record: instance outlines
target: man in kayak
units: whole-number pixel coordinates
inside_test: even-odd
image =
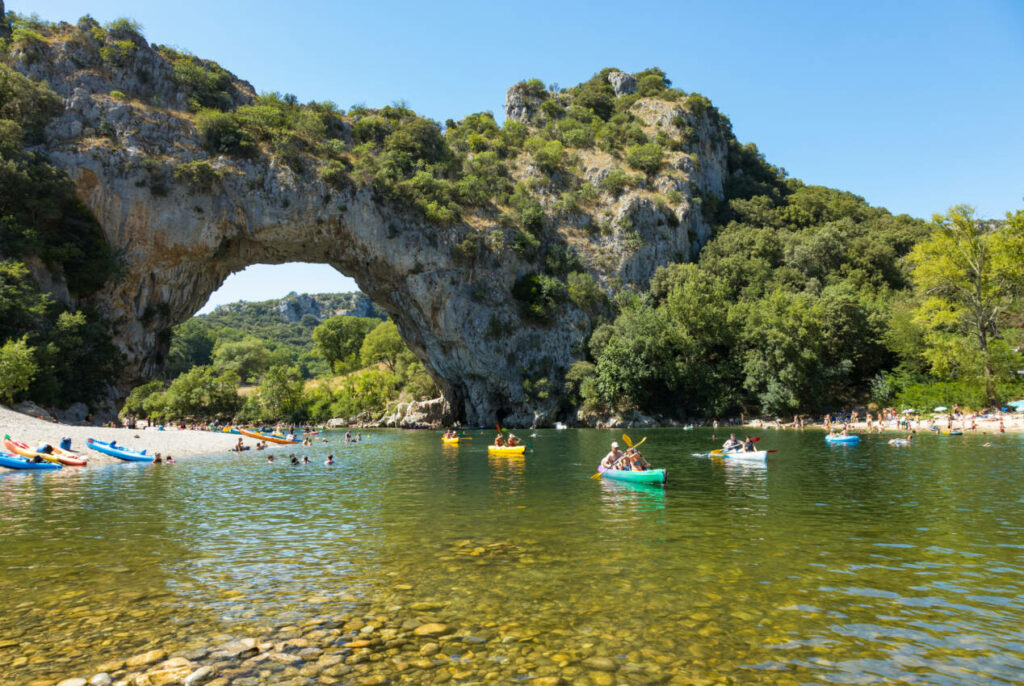
[[[610,451],[601,461],[600,465],[606,469],[613,469],[615,464],[624,456],[617,442],[612,442]]]
[[[497,447],[505,447],[506,443],[505,438],[503,434],[499,432],[494,441],[494,445]]]
[[[722,447],[723,451],[727,451],[739,449],[743,446],[743,443],[737,439],[734,433],[731,433],[729,439],[724,443]]]
[[[507,445],[510,447],[514,447],[520,444],[520,439],[512,433],[510,431],[507,441]]]

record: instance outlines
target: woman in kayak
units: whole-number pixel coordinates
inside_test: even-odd
[[[506,447],[506,441],[503,433],[499,433],[496,437],[493,444],[497,447]]]
[[[755,448],[753,440],[748,436],[744,438],[743,448],[744,452],[754,452]]]
[[[632,471],[645,471],[650,468],[650,465],[645,461],[637,448],[631,446],[626,453],[626,457],[628,460],[628,468]]]

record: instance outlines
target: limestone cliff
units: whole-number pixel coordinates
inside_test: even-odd
[[[541,269],[531,258],[508,249],[466,251],[467,240],[479,248],[489,236],[509,246],[515,232],[499,209],[466,210],[455,221],[438,226],[408,204],[362,184],[330,184],[318,159],[302,152],[294,165],[264,143],[245,157],[211,153],[197,130],[193,93],[186,89],[167,52],[154,49],[136,32],[56,25],[42,41],[14,45],[6,61],[18,71],[46,83],[64,100],[66,110],[47,127],[45,143],[37,149],[73,179],[79,197],[93,211],[109,242],[123,254],[124,271],[92,300],[111,322],[113,337],[127,359],[118,386],[124,392],[163,365],[169,328],[194,314],[230,274],[254,263],[321,262],[355,279],[361,290],[393,318],[404,338],[442,388],[451,414],[471,423],[520,425],[553,422],[563,411],[560,391],[565,370],[579,357],[597,313],[566,298],[546,322],[527,319],[512,292],[518,280]],[[629,109],[646,136],[686,140],[667,152],[662,167],[647,176],[637,174],[626,189],[602,192],[582,210],[562,211],[555,182],[532,181],[529,187],[544,210],[542,242],[563,246],[606,293],[628,285],[644,288],[657,266],[692,257],[710,234],[699,207],[699,197],[721,196],[727,156],[726,135],[716,114],[681,102],[640,96]],[[594,188],[624,164],[618,155],[593,147],[572,151],[571,165]],[[509,91],[509,118],[521,118],[534,130],[544,122],[531,119],[543,98]],[[254,101],[252,86],[230,75],[220,107],[229,110]],[[534,162],[525,153],[509,161],[513,180],[540,179]],[[352,117],[347,117],[336,140],[350,150]],[[615,87],[625,94],[634,87],[629,76],[615,71]]]

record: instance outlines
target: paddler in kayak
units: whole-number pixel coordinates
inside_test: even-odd
[[[613,469],[615,464],[624,456],[617,442],[612,442],[610,446],[611,450],[601,461],[600,465],[606,469]]]
[[[753,440],[748,436],[744,438],[743,449],[744,452],[754,452],[755,448]]]
[[[506,441],[503,433],[499,433],[495,438],[494,442],[494,446],[499,447],[506,447]]]
[[[627,461],[626,469],[633,471],[645,471],[649,469],[650,465],[644,459],[636,447],[630,447],[624,456]]]
[[[722,447],[722,451],[727,451],[736,450],[742,447],[743,443],[737,439],[734,433],[731,433],[729,439],[725,441]]]
[[[510,432],[506,443],[508,447],[515,447],[521,443],[520,439],[512,433]]]

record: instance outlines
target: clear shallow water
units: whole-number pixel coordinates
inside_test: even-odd
[[[822,433],[762,432],[764,447],[779,449],[763,467],[732,464],[694,455],[714,447],[708,431],[630,431],[635,440],[646,434],[645,457],[670,471],[665,489],[589,479],[616,431],[542,431],[525,459],[487,457],[484,446],[494,432],[473,432],[476,440],[451,449],[433,432],[376,432],[363,444],[343,447],[339,435],[310,451],[311,466],[267,465],[264,452],[191,459],[172,466],[117,465],[49,474],[0,474],[0,683],[91,674],[97,664],[159,646],[172,651],[251,631],[343,613],[417,615],[427,603],[433,616],[488,639],[477,658],[502,662],[515,644],[529,642],[533,667],[560,655],[606,655],[648,670],[617,674],[622,684],[653,678],[735,679],[738,683],[1020,683],[1024,674],[1024,437],[921,437],[913,448],[891,448],[883,438],[866,438],[854,448],[827,446]],[[332,469],[321,464],[329,449],[338,460]]]

